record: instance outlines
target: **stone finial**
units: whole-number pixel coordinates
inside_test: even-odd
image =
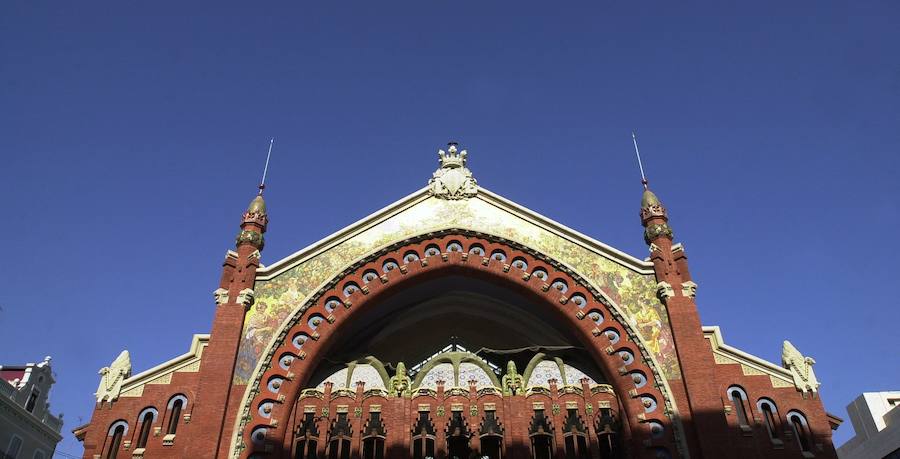
[[[266,226],[268,222],[266,207],[266,205],[262,195],[257,195],[251,202],[243,216],[242,223],[254,223],[262,227]]]
[[[123,350],[110,366],[102,368],[99,372],[101,377],[99,386],[95,395],[98,403],[105,401],[113,401],[117,399],[120,393],[124,381],[131,376],[131,365],[129,351]]]
[[[789,341],[785,340],[783,344],[782,361],[782,365],[791,372],[795,387],[805,396],[807,392],[811,392],[815,397],[819,384],[813,370],[813,365],[817,362],[811,357],[803,356],[796,347],[792,345]]]
[[[521,394],[524,389],[523,375],[518,374],[515,362],[510,360],[507,365],[507,372],[502,378],[502,386],[504,395],[512,395]]]
[[[665,207],[653,192],[646,188],[642,194],[640,215],[643,222],[645,222],[654,217],[660,217],[667,220],[667,212]]]
[[[266,230],[268,219],[265,203],[262,195],[257,195],[251,202],[246,212],[242,215],[241,230],[236,238],[235,242],[238,247],[244,244],[249,244],[253,246],[258,250],[262,250],[264,246],[265,242],[263,234]]]
[[[667,211],[661,202],[653,192],[646,188],[642,194],[640,215],[642,224],[645,228],[644,236],[645,242],[649,245],[653,243],[657,238],[664,237],[672,239],[673,235],[673,231],[667,222],[668,220]]]
[[[474,197],[477,193],[477,182],[470,171],[466,166],[468,153],[464,150],[458,152],[456,143],[450,142],[447,151],[439,150],[438,154],[440,166],[434,173],[429,182],[429,188],[432,195],[439,198],[451,200],[459,200]]]
[[[403,396],[409,396],[410,394],[411,378],[408,376],[404,362],[399,362],[396,369],[396,373],[389,381],[390,389],[389,391],[391,395],[400,397]]]

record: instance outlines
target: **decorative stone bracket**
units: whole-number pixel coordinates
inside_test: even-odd
[[[247,288],[240,291],[237,298],[237,303],[242,305],[246,308],[252,306],[255,301],[255,292],[251,289]]]
[[[697,288],[697,284],[692,281],[688,281],[681,284],[682,286],[682,295],[686,297],[695,298]]]
[[[216,304],[220,306],[221,305],[227,303],[229,298],[229,290],[222,288],[218,288],[213,293]]]
[[[674,289],[671,284],[664,281],[658,282],[656,292],[657,296],[661,302],[666,303],[667,300],[675,295]]]

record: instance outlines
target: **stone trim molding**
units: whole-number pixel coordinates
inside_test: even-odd
[[[7,419],[16,419],[19,426],[26,425],[31,427],[33,432],[37,433],[44,439],[55,444],[61,441],[62,437],[60,433],[55,431],[30,413],[29,413],[21,406],[17,404],[11,399],[6,397],[0,396],[0,410],[6,412]],[[6,448],[6,445],[0,445],[0,447]]]
[[[568,227],[494,193],[478,185],[476,196],[471,200],[480,200],[583,247],[591,252],[628,268],[639,274],[655,275],[653,263],[633,256],[605,244],[593,238]],[[429,199],[436,199],[430,195],[430,188],[426,186],[318,241],[278,261],[266,266],[261,265],[257,271],[257,280],[269,280],[290,269],[329,250],[360,233]],[[437,232],[450,229],[442,226],[427,228],[424,232]]]
[[[208,344],[210,334],[194,334],[192,340],[191,346],[188,352],[128,378],[122,383],[121,397],[138,397],[142,395],[144,384],[168,384],[173,373],[180,372],[198,372],[203,350]]]
[[[768,375],[773,388],[794,387],[793,377],[789,371],[780,366],[726,344],[718,326],[703,326],[704,338],[709,341],[717,364],[740,364],[744,375]]]

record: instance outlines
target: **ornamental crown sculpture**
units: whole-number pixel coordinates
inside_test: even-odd
[[[471,198],[477,194],[477,182],[466,166],[467,160],[467,154],[466,150],[458,151],[456,142],[449,142],[447,151],[439,150],[438,154],[440,166],[434,173],[429,182],[429,187],[433,196],[444,199],[457,200]]]
[[[439,150],[438,154],[440,163],[442,168],[448,168],[465,167],[467,159],[467,151],[463,150],[457,153],[457,144],[451,141],[448,145],[448,151],[444,153],[444,150]]]

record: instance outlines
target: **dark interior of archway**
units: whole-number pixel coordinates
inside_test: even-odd
[[[581,370],[598,382],[607,380],[574,334],[547,305],[538,303],[506,285],[459,273],[454,273],[426,280],[409,287],[405,287],[354,315],[351,321],[342,326],[337,342],[332,346],[309,382],[314,385],[348,362],[374,356],[390,368],[402,361],[409,368],[451,344],[458,344],[505,370],[507,361],[514,360],[521,374],[535,353],[542,352],[551,357],[560,357],[567,363]]]

